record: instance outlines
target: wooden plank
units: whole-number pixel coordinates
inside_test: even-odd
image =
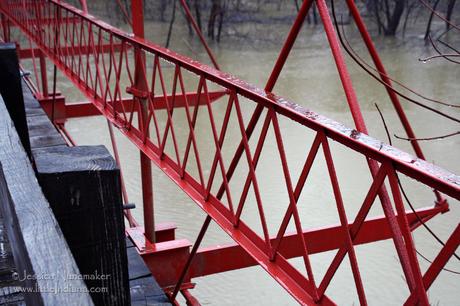
[[[46,115],[39,102],[35,98],[33,94],[23,79],[22,82],[22,92],[23,96],[26,115],[28,117],[38,115]]]
[[[33,116],[27,117],[27,122],[29,129],[30,144],[32,149],[47,147],[58,146],[67,146],[63,138],[50,121],[46,115],[35,115]]]
[[[44,196],[34,174],[4,103],[0,97],[0,161],[1,165],[0,178],[0,207],[11,244],[15,263],[18,269],[20,278],[24,278],[24,274],[31,276],[20,284],[24,287],[38,292],[24,292],[27,305],[93,305],[91,298],[86,292],[87,288],[82,280],[77,278],[69,278],[69,275],[79,275],[79,270],[72,255],[49,205]],[[53,292],[68,292],[70,289],[79,293],[54,294]]]
[[[131,299],[131,305],[134,306],[155,305],[156,306],[171,305],[163,290],[156,281],[132,242],[127,238],[126,240],[128,259],[129,278]]]
[[[13,43],[0,43],[0,93],[3,98],[4,104],[10,115],[11,120],[13,122],[22,144],[29,157],[31,157],[31,152],[28,133],[27,122],[26,124],[24,102],[22,94],[21,78],[19,72],[19,64],[16,51],[16,45]]]
[[[25,82],[23,80],[22,85],[22,91],[24,99],[25,109],[29,134],[30,144],[32,149],[55,146],[66,146],[66,142],[51,122],[42,108],[40,104],[35,98]]]
[[[163,306],[172,305],[169,301],[164,292],[155,285],[153,277],[150,276],[130,281],[131,293],[131,306]]]
[[[119,172],[116,163],[104,146],[81,146],[75,147],[57,146],[33,150],[37,173],[37,177],[58,221],[82,274],[89,275],[103,274],[107,276],[102,279],[86,279],[86,283],[89,288],[105,288],[103,292],[91,292],[95,305],[128,305],[130,298],[123,211]]]

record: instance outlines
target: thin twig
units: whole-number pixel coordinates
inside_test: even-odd
[[[382,72],[373,67],[362,58],[353,48],[349,42],[347,38],[342,24],[342,29],[341,33],[337,27],[337,31],[340,41],[342,37],[345,43],[342,43],[346,51],[355,61],[364,70],[386,87],[393,91],[397,94],[410,102],[422,104],[421,107],[425,107],[425,105],[420,102],[413,100],[401,93],[395,89],[389,84],[379,78],[363,66],[364,65],[382,76],[384,76],[398,85],[419,97],[428,101],[450,107],[460,108],[460,105],[453,104],[427,97],[419,93],[405,85],[401,82]]]
[[[388,137],[389,144],[392,146],[392,140],[390,136],[389,138],[389,130],[387,126],[386,122],[380,109],[377,103],[374,103],[375,106],[380,116],[384,126],[386,133]]]
[[[372,73],[369,69],[365,67],[347,47],[344,41],[339,29],[334,7],[334,1],[331,1],[331,7],[335,25],[339,39],[341,43],[347,52],[358,65],[363,69],[371,76],[379,82],[386,86],[389,89],[408,101],[413,103],[419,106],[435,113],[441,116],[456,122],[460,124],[460,119],[454,117],[450,115],[435,109],[411,98],[395,89],[389,84],[382,80],[377,76]],[[454,106],[457,107],[459,106]]]
[[[175,20],[176,4],[176,0],[174,0],[173,3],[172,13],[170,22],[168,32],[167,39],[165,44],[165,48],[168,48],[170,43],[170,39],[172,34],[173,25]]]
[[[431,137],[419,138],[408,138],[399,136],[395,134],[394,135],[395,138],[403,140],[412,141],[414,140],[419,141],[426,141],[444,139],[450,137],[455,136],[460,134],[460,130],[455,132],[444,135]]]
[[[428,38],[431,44],[435,50],[439,55],[443,55],[443,53],[441,51],[436,45],[433,40],[431,36],[431,33],[429,33],[428,36]],[[443,56],[446,60],[451,62],[453,63],[460,64],[460,62],[450,59],[449,57]]]
[[[398,183],[398,184],[403,195],[403,196],[417,219],[422,225],[435,239],[437,241],[444,247],[446,245],[422,219],[418,214],[408,197],[404,189],[397,173],[395,173]],[[382,120],[389,143],[392,144],[392,142],[389,130],[384,117],[377,104],[375,104],[376,107],[379,113]],[[460,272],[458,272],[443,268],[443,270],[457,274],[460,274]],[[459,256],[455,253],[452,255],[460,261],[460,256]],[[424,259],[430,262],[427,258],[422,255],[417,251]]]
[[[441,54],[439,55],[434,55],[424,58],[419,58],[419,61],[424,62],[426,62],[432,59],[441,58],[459,57],[460,57],[460,55],[458,54]]]
[[[126,22],[132,27],[132,22],[127,11],[123,5],[120,1],[121,0],[116,0],[117,3],[119,7],[122,12],[122,14]]]
[[[420,4],[421,3],[427,8],[435,15],[442,20],[454,28],[460,31],[460,27],[454,24],[448,20],[443,16],[431,7],[427,2],[423,0],[419,0]]]
[[[432,264],[434,262],[430,260],[417,250],[416,249],[417,254],[426,261]],[[460,272],[456,271],[443,267],[442,270],[447,271],[445,272],[449,272],[451,273],[460,275]]]
[[[450,49],[459,54],[460,54],[460,50],[457,49],[453,47],[449,44],[443,41],[438,38],[437,41],[442,44],[446,47]]]

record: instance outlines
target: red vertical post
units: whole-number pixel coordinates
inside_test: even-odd
[[[42,85],[42,93],[43,97],[47,97],[49,95],[48,91],[47,72],[46,63],[46,59],[44,54],[43,51],[39,50],[39,58],[40,70]]]
[[[132,0],[131,3],[132,19],[133,31],[135,35],[139,37],[144,38],[144,26],[143,5],[143,0]]]
[[[153,191],[152,182],[151,163],[150,159],[141,150],[140,157],[142,188],[143,204],[145,238],[151,242],[155,242],[154,210],[153,199]],[[143,4],[143,0],[131,0],[132,22],[132,27],[135,36],[144,38],[144,27]],[[134,86],[139,90],[143,92],[148,91],[148,86],[142,72],[146,71],[145,64],[145,54],[139,49],[135,49],[135,71]],[[148,107],[146,99],[140,99],[141,109],[139,113],[139,125],[141,130],[143,130],[142,123],[147,122],[148,112]],[[144,133],[148,134],[149,132],[148,127],[146,127]]]
[[[86,14],[88,13],[87,4],[86,0],[80,0],[81,6],[84,13]]]
[[[10,33],[9,22],[7,18],[4,14],[1,14],[1,18],[3,33],[3,38],[4,42],[9,42],[10,40]]]

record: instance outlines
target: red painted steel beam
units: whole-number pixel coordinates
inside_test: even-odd
[[[185,299],[188,306],[199,306],[201,305],[197,299],[192,295],[188,289],[182,289],[181,292]]]
[[[174,302],[180,290],[182,285],[186,279],[189,279],[189,269],[194,260],[195,255],[199,248],[203,238],[206,233],[210,223],[211,223],[212,219],[209,215],[207,215],[198,235],[196,240],[188,257],[187,260],[183,266],[171,295],[170,298]]]
[[[38,54],[39,58],[40,71],[41,77],[41,85],[42,93],[41,91],[42,97],[47,97],[48,95],[48,81],[47,77],[46,60],[45,56],[42,51],[41,49],[37,54]]]
[[[228,234],[292,295],[301,303],[310,304],[318,302],[314,297],[315,284],[290,264],[282,254],[273,257],[269,250],[270,241],[266,241],[243,222],[234,224],[235,217],[225,204],[213,193],[206,193],[207,188],[203,181],[199,181],[181,167],[179,156],[176,157],[164,154],[164,145],[169,129],[173,134],[173,125],[168,121],[167,127],[163,133],[163,141],[149,138],[143,126],[138,127],[131,124],[130,119],[113,109],[103,89],[97,86],[102,77],[97,69],[101,66],[92,67],[90,59],[86,58],[86,68],[79,64],[75,67],[72,59],[69,67],[69,56],[55,52],[61,41],[55,37],[60,31],[44,28],[46,36],[27,24],[21,23],[21,14],[12,14],[8,16],[42,49],[59,68],[88,98],[103,115],[115,125],[174,182]],[[266,91],[254,87],[232,76],[213,69],[195,61],[109,26],[89,15],[84,14],[69,5],[51,0],[46,2],[50,11],[58,10],[60,16],[66,14],[77,15],[89,31],[77,30],[80,35],[94,38],[95,33],[108,35],[111,41],[119,41],[140,51],[139,53],[155,58],[155,66],[159,59],[170,62],[178,72],[184,70],[198,75],[204,87],[212,82],[228,90],[234,104],[238,108],[237,98],[243,97],[249,99],[244,102],[256,104],[258,109],[267,109],[274,114],[294,120],[307,128],[336,141],[367,158],[384,164],[388,171],[397,171],[412,177],[433,188],[438,189],[455,198],[460,199],[460,177],[398,150],[355,130],[349,128]],[[111,66],[119,78],[120,65],[132,66],[128,60],[124,61],[118,53],[119,58],[112,54]],[[333,304],[327,297],[323,295],[322,304]],[[195,127],[188,118],[191,137]],[[245,148],[248,161],[253,166],[249,150]],[[208,108],[210,119],[214,116],[208,102]],[[2,5],[0,9],[8,14],[8,8]],[[107,89],[110,83],[105,76],[104,81]],[[149,116],[156,114],[151,105]],[[320,1],[323,7],[323,13],[327,13],[325,7],[325,3]],[[216,133],[213,127],[214,139],[216,143]],[[166,95],[164,85],[162,83],[163,91]],[[118,58],[121,64],[116,64]],[[199,88],[198,93],[203,93]]]
[[[164,59],[175,64],[191,72],[201,75],[208,80],[216,83],[225,88],[234,90],[243,96],[265,107],[272,107],[279,113],[313,130],[325,130],[328,137],[366,156],[379,162],[391,162],[396,170],[454,198],[460,199],[460,178],[452,173],[419,159],[412,157],[411,155],[389,146],[364,134],[356,133],[356,131],[315,113],[285,99],[259,89],[226,73],[216,70],[170,50],[161,47],[143,39],[131,35],[100,21],[89,15],[85,15],[79,10],[66,3],[50,1],[54,5],[59,6],[74,13],[84,20],[122,40],[129,45],[138,46],[147,52],[160,55]],[[81,83],[80,79],[76,78],[54,55],[53,51],[43,44],[31,33],[27,29],[23,28],[26,34],[30,36],[40,47],[74,83]],[[0,10],[5,14],[10,13],[1,5]],[[78,85],[83,92],[87,91],[86,86]],[[9,19],[18,26],[18,21],[14,18]],[[115,120],[112,114],[106,111],[107,116]],[[101,108],[100,102],[93,102]]]
[[[142,228],[129,228],[127,233],[140,252],[152,272],[163,286],[171,286],[175,284],[183,264],[187,258],[190,243],[185,240],[172,240],[174,236],[169,236],[168,232],[174,233],[175,226],[169,223],[160,225],[156,228],[161,244],[151,244],[145,241]],[[258,264],[239,244],[231,244],[199,249],[189,271],[187,279],[209,275],[254,266]],[[314,254],[340,248],[343,244],[343,232],[340,225],[336,225],[304,231],[305,239],[308,243],[309,254]],[[354,241],[354,246],[392,238],[391,233],[384,215],[366,220]],[[287,233],[279,253],[287,259],[301,256],[302,252],[301,246],[296,243],[296,233]],[[422,218],[430,218],[443,211],[438,206],[431,208],[417,210],[417,214]],[[410,224],[415,224],[418,220],[413,212],[408,211],[407,215]]]
[[[65,47],[60,47],[57,52],[69,54],[72,52],[76,55],[80,54],[85,55],[91,54],[93,51],[92,46],[80,46],[77,48],[73,48],[69,46]],[[107,53],[113,51],[119,52],[121,49],[121,44],[105,44],[101,46],[95,46],[97,53]],[[29,48],[24,49],[20,48],[19,51],[19,57],[22,59],[26,59],[33,58],[33,56],[39,54],[42,50],[39,48],[34,48],[33,50]]]
[[[200,248],[190,269],[190,276],[193,278],[254,266],[258,264],[247,252],[236,243],[212,247]],[[304,235],[309,254],[314,254],[334,250],[343,246],[344,242],[344,236],[341,224],[327,227],[313,229],[304,231]],[[354,240],[354,245],[360,245],[382,240],[391,239],[392,235],[386,219],[383,215],[379,217],[371,218],[363,223],[361,230]],[[288,259],[302,256],[302,247],[298,242],[297,232],[292,232],[285,235],[283,242],[279,250],[282,255]],[[438,207],[417,210],[417,214],[422,218],[431,217],[443,211]],[[415,224],[418,220],[412,211],[406,211],[410,224]],[[277,237],[272,237],[273,243]]]
[[[165,60],[178,65],[184,69],[202,76],[206,79],[215,83],[227,89],[236,91],[241,95],[250,100],[265,107],[273,107],[276,112],[301,124],[315,131],[324,130],[328,137],[366,156],[379,162],[389,162],[398,171],[456,199],[460,200],[460,178],[446,170],[414,157],[400,150],[387,145],[365,134],[359,133],[340,124],[278,96],[255,87],[226,73],[217,70],[184,56],[140,38],[131,35],[100,21],[89,15],[80,14],[79,10],[66,3],[51,1],[53,5],[59,6],[74,13],[84,20],[122,40],[129,45],[141,47],[144,51],[158,55]],[[46,45],[41,44],[33,34],[23,29],[56,64],[82,91],[94,99],[87,87],[81,84],[81,80],[71,73]],[[106,110],[105,115],[118,126],[123,125],[114,118],[112,113]],[[100,101],[93,101],[98,108],[104,108]],[[9,14],[2,6],[0,8],[4,14]],[[17,24],[17,20],[11,18],[10,20]],[[141,150],[147,150],[143,144]]]
[[[153,186],[153,181],[151,167],[151,162],[148,156],[142,151],[140,151],[140,159],[141,177],[142,189],[143,209],[144,225],[146,240],[152,242],[156,242],[155,231],[155,218],[154,209]],[[135,67],[134,74],[134,83],[132,89],[142,92],[148,92],[148,87],[146,78],[143,78],[143,71],[146,71],[146,64],[144,51],[135,47],[134,54]],[[131,0],[131,13],[133,34],[140,39],[144,39],[144,27],[143,0]],[[138,99],[140,106],[138,109],[138,121],[139,129],[143,131],[143,123],[147,121],[148,115],[148,107],[146,99]],[[150,136],[148,126],[143,132],[146,137]]]
[[[422,150],[418,142],[415,134],[396,93],[394,92],[392,82],[388,76],[386,70],[363,20],[354,0],[346,0],[347,4],[364,42],[379,74],[382,81],[388,85],[385,87],[391,102],[402,124],[407,136],[409,139],[415,153],[418,158],[426,160]],[[434,190],[439,205],[446,201],[439,193],[440,192]]]
[[[187,260],[189,256],[191,243],[185,239],[178,239],[170,241],[158,242],[151,244],[147,242],[146,249],[141,249],[139,253],[161,287],[174,287],[178,279],[183,267],[183,265]],[[188,276],[185,281],[190,283],[190,279]]]
[[[343,53],[341,49],[339,40],[335,32],[335,29],[331,20],[326,2],[323,0],[316,0],[319,14],[322,20],[326,34],[342,85],[351,114],[356,127],[357,131],[367,134],[368,132],[352,82],[351,78],[349,74]],[[378,194],[385,214],[391,227],[393,234],[392,236],[402,268],[410,290],[413,291],[416,287],[420,289],[421,279],[421,275],[417,269],[413,266],[414,260],[407,248],[411,246],[412,242],[404,241],[402,237],[404,233],[401,229],[401,224],[397,224],[393,207],[388,193],[384,184],[382,184]],[[326,273],[326,275],[320,286],[320,291],[324,292],[327,288],[338,266],[341,262],[331,264]],[[378,164],[375,160],[367,159],[368,165],[373,178],[377,175],[378,168]],[[425,294],[424,292],[419,294]]]
[[[78,19],[74,17],[69,17],[71,18],[62,18],[60,22],[62,24],[68,23],[69,24],[79,22],[79,20]],[[54,18],[41,18],[39,22],[43,25],[47,25],[52,24],[56,21],[55,20]],[[37,23],[37,19],[35,18],[31,18],[26,20],[32,24]],[[17,27],[17,25],[12,25],[12,27]],[[22,10],[22,7],[21,8]]]
[[[1,14],[1,19],[3,39],[1,39],[5,42],[9,42],[10,40],[11,23],[9,21],[4,14]]]
[[[164,223],[156,224],[155,229],[157,242],[163,242],[175,240],[175,232],[177,228],[176,224],[169,222]],[[142,226],[138,226],[134,227],[126,228],[126,233],[130,238],[134,245],[141,251],[147,245],[149,245],[149,242],[145,240],[144,229]]]
[[[19,9],[23,9],[23,7],[30,8],[35,8],[37,5],[43,8],[44,4],[43,2],[29,1],[21,1],[20,3],[16,4],[10,4],[12,8]]]
[[[81,3],[82,10],[84,13],[88,13],[87,3],[86,0],[80,0],[80,5]]]
[[[376,48],[358,9],[354,0],[346,0],[346,2],[363,39],[370,55],[379,73],[382,80],[389,85],[386,89],[392,103],[408,136],[411,140],[411,144],[417,156],[422,159],[425,159],[422,151],[417,141],[414,133],[407,117],[401,105],[398,97],[392,89],[392,81],[388,78],[386,70],[379,56]]]
[[[423,281],[425,289],[428,290],[441,271],[460,245],[460,225],[459,223],[447,241],[444,246],[431,264],[426,272],[423,277]],[[417,300],[413,293],[403,305],[417,305]]]
[[[89,102],[78,102],[76,103],[66,104],[66,112],[67,118],[76,118],[80,117],[97,116],[102,114],[98,109],[93,103]],[[207,102],[203,95],[199,96],[196,92],[191,92],[184,95],[180,94],[176,94],[174,107],[185,107],[185,100],[186,98],[190,106],[194,106],[198,103],[199,105],[203,105]],[[124,108],[128,110],[132,109],[133,105],[132,104],[134,100],[131,98],[126,98],[121,100],[121,102],[116,105],[116,111],[122,111],[122,103]],[[156,109],[166,109],[166,104],[165,100],[163,96],[159,97],[155,97],[152,99]],[[215,92],[210,92],[209,95],[212,102],[217,100],[226,94],[226,91],[217,91]],[[167,97],[172,101],[173,97],[171,94]],[[107,103],[113,105],[113,102],[109,102]]]
[[[65,97],[61,93],[57,92],[54,98],[52,94],[44,97],[38,98],[38,100],[41,106],[50,119],[52,118],[57,123],[63,124],[66,120],[67,117],[66,112],[65,101]]]

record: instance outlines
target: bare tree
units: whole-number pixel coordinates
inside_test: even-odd
[[[194,4],[195,16],[197,23],[198,26],[201,31],[202,29],[201,12],[201,1],[199,0],[194,0]]]
[[[365,2],[369,12],[372,12],[377,23],[379,33],[382,33],[387,36],[394,36],[397,31],[404,12],[408,4],[408,0],[370,0]]]
[[[453,11],[456,1],[457,0],[449,0],[447,8],[446,17],[446,18],[448,22],[446,22],[446,29],[449,30],[450,28],[450,24]]]
[[[223,0],[212,0],[212,2],[210,12],[210,16],[208,22],[208,37],[209,37],[213,40],[217,38],[217,41],[220,41],[221,32],[222,28],[223,20],[225,9],[223,5]],[[217,25],[217,37],[215,34],[215,30],[216,26],[217,18],[219,18],[219,21]]]
[[[165,20],[165,12],[167,8],[168,2],[168,0],[160,0],[159,10],[160,14],[160,19],[163,23]]]

